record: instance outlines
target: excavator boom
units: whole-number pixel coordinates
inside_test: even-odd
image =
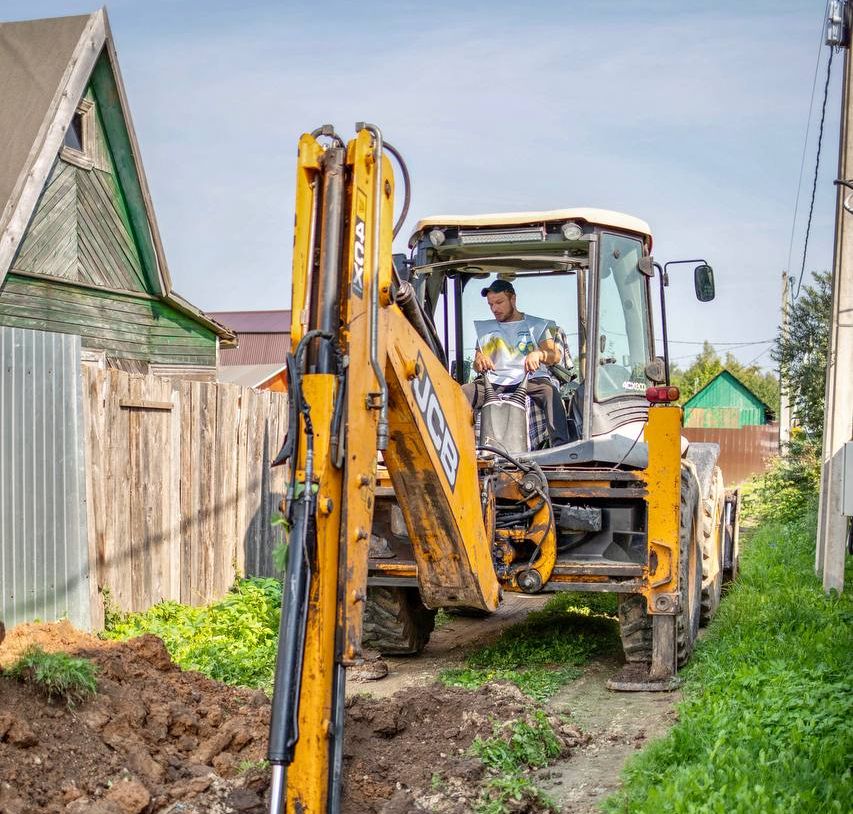
[[[346,666],[361,662],[362,617],[366,595],[368,552],[375,500],[378,454],[382,454],[395,487],[415,553],[422,596],[428,605],[496,609],[500,590],[491,559],[491,540],[479,502],[470,499],[479,493],[476,451],[470,408],[437,355],[408,285],[395,278],[392,260],[394,178],[379,129],[366,123],[346,146],[329,126],[300,138],[297,169],[291,340],[294,351],[287,364],[291,405],[289,433],[279,462],[289,461],[290,473],[286,510],[290,532],[268,756],[273,768],[271,811],[316,814],[339,810]]]

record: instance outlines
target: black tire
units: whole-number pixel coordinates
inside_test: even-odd
[[[681,481],[679,583],[680,610],[676,617],[677,651],[677,664],[679,668],[688,661],[697,639],[701,615],[702,561],[700,536],[702,532],[697,526],[697,514],[699,507],[699,490],[697,481],[690,470],[682,468]]]
[[[370,587],[364,614],[363,646],[376,649],[383,655],[410,655],[420,653],[426,645],[434,628],[436,611],[428,609],[423,603],[417,588]]]
[[[702,575],[702,561],[699,555],[696,524],[696,511],[699,497],[696,479],[689,470],[683,468],[681,476],[680,520],[680,573],[679,578],[680,610],[676,618],[677,642],[677,662],[680,667],[688,660],[696,640],[699,625]],[[652,658],[652,617],[648,614],[646,599],[642,594],[620,595],[618,609],[621,638],[626,661],[633,662],[650,663]]]
[[[700,625],[705,626],[710,622],[719,607],[723,578],[723,551],[724,537],[723,514],[725,495],[722,473],[719,468],[715,467],[709,494],[703,501],[702,574],[702,587]],[[709,576],[714,569],[716,572],[713,578]]]
[[[652,656],[652,619],[647,610],[647,605],[645,596],[641,594],[618,594],[618,612],[621,638],[626,661],[630,663],[650,663]]]

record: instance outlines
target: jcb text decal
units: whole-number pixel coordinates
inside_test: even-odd
[[[420,374],[412,383],[412,389],[417,404],[451,489],[455,489],[459,463],[459,452],[450,431],[448,423],[436,395],[434,387],[427,373],[426,365],[419,353],[417,363]]]
[[[364,271],[365,249],[365,225],[364,221],[361,217],[356,216],[355,224],[353,249],[352,290],[355,295],[362,299],[364,290]]]

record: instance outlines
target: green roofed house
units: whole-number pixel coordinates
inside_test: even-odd
[[[0,24],[0,326],[80,335],[85,357],[126,371],[214,379],[220,347],[234,347],[235,334],[174,293],[106,14],[104,9],[88,15]]]
[[[723,370],[712,379],[700,390],[684,403],[684,426],[694,428],[713,428],[736,429],[748,426],[764,425],[773,420],[772,409],[732,374],[727,370]]]

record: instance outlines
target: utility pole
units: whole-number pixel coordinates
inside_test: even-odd
[[[853,101],[850,96],[853,89],[853,62],[850,58],[849,40],[850,24],[850,0],[842,3],[831,3],[827,34],[827,45],[844,47],[844,60],[835,239],[832,287],[833,294],[827,370],[823,452],[816,563],[817,570],[822,573],[824,589],[842,591],[844,587],[845,546],[849,519],[842,514],[843,445],[853,437],[853,204]]]
[[[791,410],[785,382],[780,366],[779,378],[780,388],[779,444],[781,448],[790,442],[791,424]],[[789,293],[790,279],[787,271],[783,271],[782,278],[782,326],[781,330],[783,340],[787,339],[789,327]]]

